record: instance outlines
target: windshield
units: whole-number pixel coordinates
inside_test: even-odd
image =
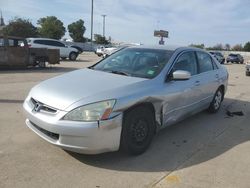
[[[145,78],[149,78],[150,79],[156,77],[161,71],[169,60],[173,53],[173,51],[162,50],[158,49],[153,49],[133,48],[126,48],[108,57],[93,67],[92,66],[93,69],[107,72],[129,76]]]

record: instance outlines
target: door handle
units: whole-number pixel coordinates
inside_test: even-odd
[[[217,78],[219,78],[219,75],[217,74],[214,76]]]
[[[200,81],[195,81],[195,84],[193,85],[198,86],[200,85]]]

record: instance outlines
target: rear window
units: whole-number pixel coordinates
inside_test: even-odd
[[[214,69],[212,60],[209,54],[202,52],[197,52],[198,63],[199,67],[199,73],[207,72],[212,70]]]
[[[61,47],[65,47],[66,46],[62,43],[57,41],[49,40],[35,40],[34,43],[39,44],[53,46]]]

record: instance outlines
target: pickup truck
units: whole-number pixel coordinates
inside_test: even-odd
[[[26,68],[32,66],[46,67],[46,61],[50,64],[59,64],[60,62],[60,57],[59,50],[43,48],[30,48],[27,43],[26,39],[18,37],[0,35],[0,69],[7,68]]]

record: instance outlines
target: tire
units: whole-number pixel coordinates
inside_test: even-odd
[[[139,106],[125,113],[123,121],[123,124],[121,138],[121,150],[122,150],[129,154],[133,155],[137,155],[141,154],[145,152],[149,146],[153,138],[155,131],[155,121],[153,112],[146,106]]]
[[[208,107],[208,112],[213,113],[215,113],[219,111],[220,107],[224,97],[224,94],[221,88],[219,88],[216,92],[212,101],[210,104],[209,109]]]
[[[246,70],[246,76],[250,76],[250,72],[247,72]]]
[[[75,52],[71,52],[69,56],[69,58],[71,61],[75,61],[77,57],[77,53]]]

